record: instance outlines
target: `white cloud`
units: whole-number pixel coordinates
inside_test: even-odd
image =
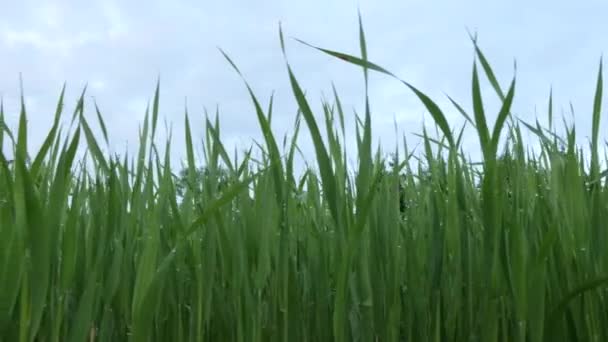
[[[125,37],[128,33],[128,24],[123,15],[119,7],[115,2],[110,1],[106,1],[101,4],[101,12],[105,20],[106,32],[110,40],[114,40],[119,39]]]
[[[53,30],[57,30],[62,28],[62,24],[67,19],[65,18],[63,8],[55,3],[44,3],[40,5],[33,8],[33,15],[37,23],[42,23],[48,28]]]

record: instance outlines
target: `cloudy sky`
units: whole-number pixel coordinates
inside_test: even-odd
[[[274,128],[279,138],[292,131],[296,109],[279,43],[278,25],[281,21],[286,37],[298,38],[318,46],[353,54],[359,54],[357,12],[360,7],[367,39],[369,58],[430,95],[445,111],[452,126],[458,128],[464,121],[447,102],[446,93],[471,109],[470,88],[473,52],[467,29],[478,33],[480,45],[495,69],[504,88],[513,76],[513,61],[517,60],[517,88],[514,111],[522,119],[533,120],[537,114],[544,124],[549,89],[553,87],[557,116],[563,108],[569,120],[568,107],[571,101],[575,109],[574,119],[583,144],[590,129],[592,101],[600,57],[608,48],[607,2],[603,1],[386,1],[179,1],[26,1],[4,2],[0,15],[0,88],[9,126],[15,128],[18,116],[19,74],[23,75],[32,151],[36,151],[50,126],[55,105],[63,82],[67,83],[66,116],[70,115],[80,91],[88,83],[86,115],[96,125],[92,104],[95,98],[104,116],[114,152],[133,151],[137,145],[137,134],[147,103],[151,100],[157,77],[161,80],[161,134],[166,122],[173,127],[173,162],[184,157],[183,117],[186,100],[195,137],[202,138],[205,107],[212,113],[219,107],[223,141],[231,148],[244,149],[261,138],[253,106],[242,81],[218,51],[219,46],[232,57],[265,107],[273,91],[275,95]],[[363,108],[363,79],[360,69],[288,39],[287,52],[290,63],[318,115],[322,96],[331,94],[331,83],[335,83],[348,115],[349,133],[354,128],[353,113]],[[417,140],[411,133],[420,132],[423,121],[430,123],[430,118],[416,98],[402,84],[385,76],[375,75],[370,82],[374,139],[389,150],[404,133],[413,147]],[[497,110],[496,96],[483,81],[491,123]],[[464,145],[474,150],[477,143],[475,134],[468,134]],[[304,154],[313,153],[306,135],[300,140]],[[602,131],[608,126],[603,120]]]

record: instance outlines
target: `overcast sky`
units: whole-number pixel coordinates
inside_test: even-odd
[[[379,1],[143,1],[3,1],[0,11],[0,87],[9,126],[16,128],[18,114],[19,72],[23,75],[31,139],[29,152],[36,151],[50,126],[55,105],[63,82],[67,82],[66,116],[70,116],[82,87],[88,83],[86,115],[97,128],[92,103],[95,98],[105,118],[114,152],[133,151],[137,145],[137,134],[147,103],[152,98],[157,76],[161,81],[160,134],[164,129],[164,120],[173,125],[174,163],[185,155],[183,130],[184,106],[186,99],[195,137],[202,138],[205,107],[212,112],[219,106],[223,140],[230,147],[246,148],[261,137],[253,106],[243,83],[216,48],[221,47],[233,58],[265,107],[275,91],[275,110],[273,125],[279,138],[292,130],[296,109],[279,43],[278,24],[282,23],[286,37],[295,37],[315,45],[352,54],[359,54],[357,12],[360,7],[367,39],[369,58],[430,95],[445,111],[452,126],[457,129],[464,121],[448,103],[446,93],[462,103],[467,110],[471,108],[470,91],[473,49],[466,29],[478,32],[479,44],[494,67],[502,85],[506,88],[513,74],[513,61],[517,60],[517,87],[514,112],[522,119],[533,120],[537,112],[543,124],[549,91],[553,86],[557,116],[572,103],[575,109],[575,122],[583,144],[590,131],[592,101],[600,58],[608,46],[608,3],[604,1]],[[287,55],[297,77],[318,115],[321,95],[330,95],[332,81],[336,85],[347,113],[350,133],[354,127],[353,112],[363,109],[363,79],[360,69],[288,39]],[[423,120],[430,122],[421,104],[402,84],[385,76],[375,75],[370,84],[374,141],[380,141],[386,150],[392,150],[396,139],[405,134],[413,147],[417,139],[410,133],[420,131]],[[497,110],[496,97],[484,81],[485,99],[489,101],[488,114],[492,124]],[[305,154],[313,152],[304,131],[301,146]],[[475,135],[467,134],[465,145],[472,149],[478,144]],[[398,135],[394,133],[394,119],[398,126]],[[601,129],[608,127],[604,116]]]

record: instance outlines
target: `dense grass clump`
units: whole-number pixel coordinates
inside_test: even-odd
[[[467,123],[476,127],[483,156],[481,165],[468,161],[460,146],[462,131],[454,135],[440,107],[411,84],[402,81],[425,105],[443,135],[438,140],[423,133],[424,152],[418,160],[407,149],[404,157],[373,152],[369,105],[357,126],[357,168],[348,169],[344,141],[344,116],[338,95],[324,106],[324,135],[288,63],[288,74],[299,108],[293,138],[280,146],[270,128],[271,114],[263,109],[252,90],[247,86],[264,138],[263,159],[254,162],[249,151],[239,160],[230,159],[221,141],[219,122],[208,119],[204,139],[205,171],[199,173],[187,114],[185,118],[187,166],[181,178],[171,171],[169,140],[162,156],[155,140],[159,103],[158,87],[140,135],[140,149],[135,158],[104,154],[99,139],[109,142],[100,111],[94,114],[104,136],[95,137],[85,116],[84,93],[78,101],[72,120],[75,128],[62,135],[63,91],[58,104],[54,123],[39,151],[29,159],[25,105],[16,134],[0,125],[0,148],[13,149],[14,160],[0,153],[0,341],[421,341],[608,341],[608,225],[608,190],[601,171],[598,142],[602,92],[602,70],[598,75],[589,159],[575,143],[575,129],[567,126],[563,138],[552,130],[522,122],[510,114],[515,92],[515,78],[504,92],[475,42],[479,64],[503,103],[492,130],[487,125],[476,66],[472,78],[472,115],[454,101]],[[315,167],[296,178],[294,159],[302,118],[317,151]],[[367,60],[364,35],[361,29],[361,57],[319,49],[363,68],[366,84],[369,70],[393,75]],[[539,153],[532,153],[522,139],[522,129],[534,132],[542,145]],[[77,161],[77,149],[86,143],[88,156]]]

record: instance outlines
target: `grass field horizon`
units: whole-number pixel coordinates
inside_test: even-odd
[[[279,140],[272,130],[272,104],[266,108],[243,77],[264,141],[242,154],[232,156],[222,142],[219,116],[207,117],[203,138],[193,138],[188,112],[184,114],[186,156],[182,173],[176,173],[170,155],[171,138],[157,142],[160,95],[160,83],[144,118],[137,154],[112,155],[104,150],[110,141],[103,114],[96,106],[85,113],[84,90],[71,116],[69,128],[63,127],[65,86],[57,103],[53,124],[39,150],[29,154],[27,112],[22,98],[18,127],[13,131],[4,124],[4,108],[0,113],[0,341],[319,341],[608,341],[608,192],[605,143],[600,142],[603,88],[602,60],[596,78],[589,148],[576,145],[577,129],[563,120],[563,136],[556,133],[552,96],[548,99],[547,124],[523,122],[510,113],[516,94],[516,76],[506,87],[500,84],[473,35],[475,58],[471,78],[471,109],[449,98],[464,121],[449,123],[443,110],[421,90],[368,59],[364,30],[359,20],[360,57],[301,43],[363,70],[365,86],[365,111],[356,120],[356,166],[349,167],[345,143],[344,111],[336,89],[331,100],[322,100],[323,115],[316,116],[288,61],[282,31],[280,40],[292,93],[299,108],[291,136]],[[395,79],[419,99],[433,119],[440,137],[421,131],[422,153],[416,154],[406,145],[374,149],[367,75],[373,71]],[[315,153],[309,161],[312,167],[297,175],[293,167],[301,131],[309,132]],[[466,126],[475,128],[483,161],[471,162],[461,144]],[[500,102],[498,113],[487,113],[480,84],[487,81]],[[522,136],[531,131],[541,148],[533,152]],[[195,141],[203,141],[204,164],[194,158]],[[242,76],[234,61],[222,50],[229,66]],[[84,148],[87,154],[78,158],[78,148]]]

